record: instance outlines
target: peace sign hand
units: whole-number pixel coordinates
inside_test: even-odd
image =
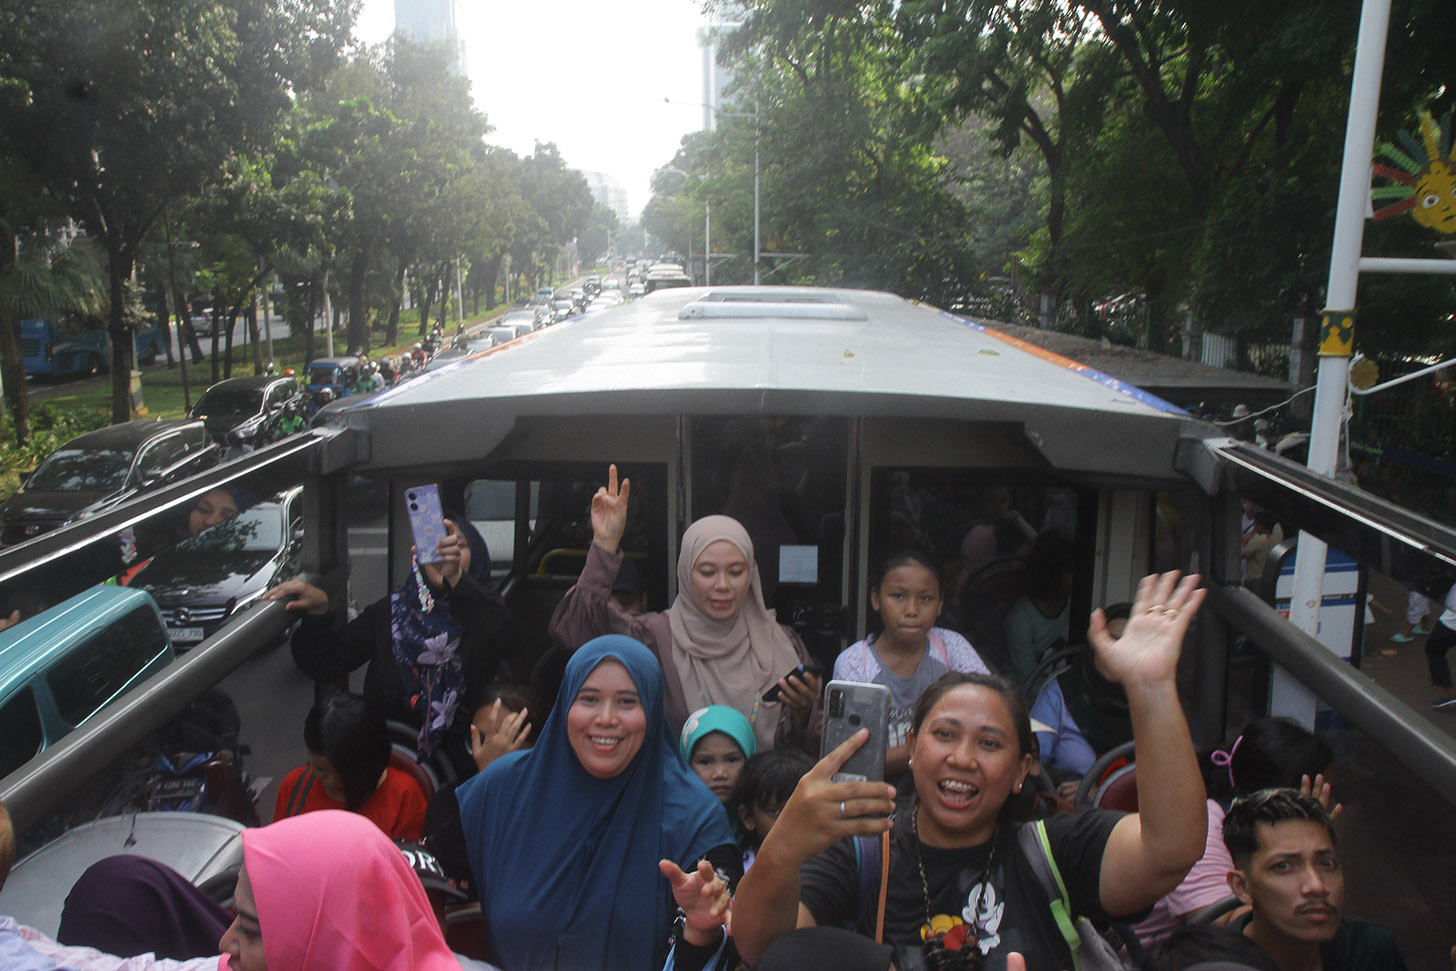
[[[609,467],[608,485],[600,487],[592,497],[590,514],[595,544],[610,553],[616,553],[626,529],[630,489],[630,479],[622,479],[619,488],[617,467],[613,463]]]

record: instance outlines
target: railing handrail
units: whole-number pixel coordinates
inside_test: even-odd
[[[1208,606],[1231,626],[1246,634],[1259,648],[1380,746],[1422,779],[1448,801],[1456,805],[1456,738],[1438,730],[1428,718],[1329,650],[1309,634],[1297,628],[1254,593],[1238,586],[1209,585]]]

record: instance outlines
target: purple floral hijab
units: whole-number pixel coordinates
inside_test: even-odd
[[[403,585],[391,594],[390,612],[393,655],[400,671],[405,696],[421,725],[416,748],[421,758],[429,757],[452,727],[463,700],[465,684],[460,648],[463,626],[451,613],[446,596],[428,585],[416,556],[412,556],[410,573]],[[456,524],[468,542],[471,559],[468,573],[481,584],[488,582],[490,559],[485,540],[466,517],[450,513],[445,516]]]

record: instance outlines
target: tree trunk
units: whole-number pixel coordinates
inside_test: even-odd
[[[311,362],[315,356],[315,334],[313,325],[315,305],[315,288],[313,280],[309,280],[304,286],[301,293],[295,292],[293,295],[299,311],[303,316],[303,331],[305,339],[305,363]]]
[[[420,321],[418,335],[422,339],[429,333],[429,311],[434,299],[436,285],[434,281],[424,283],[422,298],[419,303],[420,307]]]
[[[365,300],[365,286],[370,254],[370,246],[365,242],[351,261],[347,295],[348,313],[347,343],[350,353],[363,353],[369,351],[369,336],[367,322]]]
[[[215,296],[211,313],[212,332],[210,344],[211,362],[211,382],[216,383],[221,379],[220,370],[220,338],[219,329],[222,323],[221,308]]]
[[[109,298],[108,329],[112,352],[111,359],[112,423],[122,423],[131,420],[130,373],[133,367],[134,345],[132,330],[126,323],[127,282],[131,275],[134,263],[134,250],[131,246],[112,240],[107,240],[108,268],[108,294]]]
[[[5,400],[12,416],[17,446],[22,448],[30,439],[28,390],[25,383],[24,364],[20,346],[18,317],[0,305],[0,370],[0,379],[3,383]],[[17,260],[16,238],[12,233],[0,234],[0,273]]]
[[[168,371],[175,367],[175,359],[172,344],[173,327],[171,320],[171,304],[167,286],[163,285],[158,288],[159,296],[159,323],[163,331],[164,345]]]
[[[503,254],[497,254],[483,267],[482,277],[486,292],[486,308],[488,312],[496,306],[496,293],[498,279],[503,258]]]
[[[258,301],[256,291],[250,302],[246,320],[248,336],[251,341],[253,354],[254,374],[259,375],[264,374],[264,366],[260,341],[260,333],[258,313]]]
[[[398,272],[395,290],[388,317],[386,334],[384,344],[388,347],[394,347],[398,342],[398,329],[402,300],[405,291],[406,279],[406,268],[401,266]]]
[[[233,334],[238,314],[235,302],[229,307],[225,316],[226,322],[226,329],[223,335],[223,378],[232,378]]]

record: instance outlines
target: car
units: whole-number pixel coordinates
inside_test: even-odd
[[[201,420],[170,420],[125,422],[78,436],[56,450],[38,466],[0,511],[0,546],[16,545],[74,521],[101,513],[143,492],[177,481],[217,465],[220,452]]]
[[[362,371],[362,363],[357,356],[347,355],[338,357],[314,359],[305,366],[307,396],[320,408],[335,400],[354,394]]]
[[[294,486],[160,552],[127,581],[130,587],[146,590],[157,603],[173,644],[180,650],[199,643],[253,603],[270,587],[297,574],[302,554],[302,487]]]
[[[542,326],[542,315],[533,309],[508,310],[499,320],[500,325],[514,325],[525,323],[533,330]]]
[[[536,298],[542,300],[551,301],[555,299],[555,288],[550,286],[542,286],[536,292]]]
[[[628,293],[629,297],[634,299],[644,296],[646,292],[645,284],[639,282],[635,282],[630,285]]]
[[[512,328],[514,331],[514,338],[524,337],[531,333],[536,329],[534,323],[517,320],[503,326]]]
[[[290,407],[298,408],[304,404],[303,388],[295,376],[264,375],[226,379],[208,388],[192,408],[191,416],[203,421],[212,437],[221,444],[229,443],[235,435],[250,445],[261,446],[274,440],[280,423]]]
[[[147,592],[108,584],[88,589],[0,632],[0,739],[0,778],[9,774],[176,658],[157,604]]]
[[[556,312],[558,320],[563,320],[577,313],[578,309],[572,300],[565,298],[554,300],[554,308]]]
[[[598,275],[591,275],[586,278],[584,285],[584,289],[589,293],[594,293],[599,292],[602,288],[602,278]]]

